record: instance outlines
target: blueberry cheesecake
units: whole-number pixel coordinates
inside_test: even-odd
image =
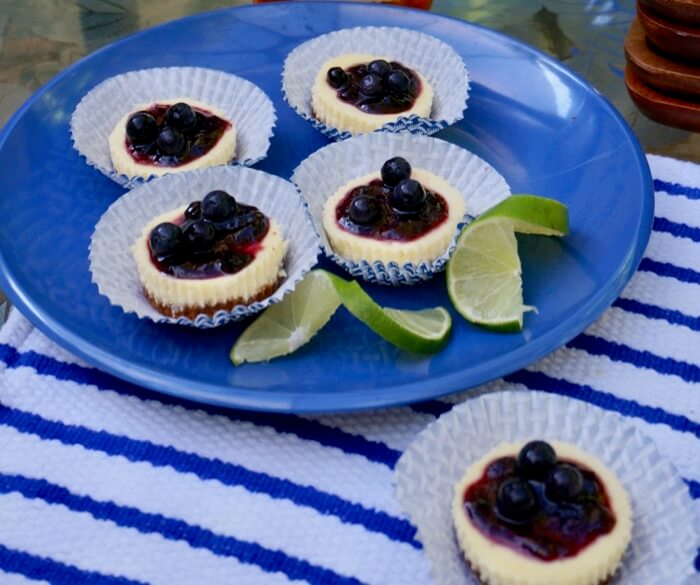
[[[343,185],[325,202],[323,210],[323,226],[333,251],[347,260],[403,264],[431,262],[446,252],[467,209],[463,195],[440,177],[424,169],[414,168],[403,157],[395,157],[386,161],[379,171],[355,179]]]
[[[420,73],[397,61],[377,56],[360,54],[345,54],[328,60],[322,65],[315,79],[312,89],[312,108],[315,117],[326,125],[354,134],[370,132],[398,119],[415,115],[428,118],[432,110],[433,92],[431,85]]]
[[[229,310],[238,305],[246,305],[270,296],[279,286],[285,276],[284,263],[287,246],[279,224],[255,207],[238,202],[225,191],[216,190],[182,208],[170,211],[155,218],[146,226],[132,248],[140,279],[146,296],[151,305],[164,315],[172,317],[184,316],[193,319],[200,314],[212,316],[219,310]]]
[[[596,458],[572,444],[536,440],[523,444],[502,444],[471,465],[455,488],[452,510],[457,539],[466,561],[482,583],[489,585],[595,585],[609,583],[620,564],[631,537],[632,515],[628,494],[614,473]]]
[[[215,107],[188,98],[176,98],[139,106],[119,120],[109,138],[110,154],[115,171],[130,177],[143,177],[158,176],[169,173],[226,164],[234,158],[236,147],[236,133],[233,123],[225,118],[225,114]]]

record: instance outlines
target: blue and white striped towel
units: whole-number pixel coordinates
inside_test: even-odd
[[[9,585],[45,582],[58,584],[285,585],[291,582],[319,585],[429,585],[431,581],[421,547],[393,495],[392,469],[401,453],[424,426],[455,403],[477,394],[506,388],[533,389],[574,397],[629,417],[657,441],[660,449],[678,468],[700,509],[700,166],[650,156],[655,182],[657,215],[650,244],[638,273],[605,316],[566,346],[532,366],[469,393],[404,408],[346,415],[292,416],[247,413],[189,404],[151,394],[87,366],[49,341],[16,311],[0,333],[0,584]]]

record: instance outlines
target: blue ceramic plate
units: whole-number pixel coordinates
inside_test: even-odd
[[[480,384],[527,365],[565,343],[592,322],[615,299],[636,268],[649,236],[653,212],[653,189],[646,161],[634,136],[612,106],[581,79],[541,53],[500,34],[467,23],[419,11],[378,6],[326,3],[249,6],[194,16],[142,32],[95,53],[67,69],[33,97],[8,123],[0,138],[0,288],[47,335],[91,363],[122,378],[159,391],[199,401],[251,409],[294,412],[344,410],[385,406],[427,399]],[[91,282],[88,267],[88,242],[101,213],[122,193],[120,187],[86,164],[71,146],[68,121],[81,96],[104,79],[134,68],[177,65],[207,66],[238,74],[261,87],[273,99],[279,118],[268,157],[256,167],[288,178],[299,162],[328,141],[284,103],[279,79],[286,54],[304,40],[339,28],[380,24],[413,28],[433,35],[452,45],[466,61],[474,84],[464,120],[437,135],[471,150],[501,171],[515,192],[531,192],[560,199],[569,206],[573,233],[565,239],[526,237],[520,240],[526,303],[538,306],[539,314],[528,314],[521,334],[494,334],[469,325],[453,311],[455,327],[448,347],[430,358],[405,354],[386,343],[341,310],[313,341],[294,355],[264,365],[232,366],[227,355],[243,324],[203,331],[140,320],[110,305]],[[409,288],[366,287],[380,302],[406,309],[449,304],[442,275],[427,284]]]

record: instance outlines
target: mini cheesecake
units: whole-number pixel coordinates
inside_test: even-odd
[[[247,305],[268,297],[277,289],[285,276],[284,261],[287,248],[280,226],[276,221],[267,217],[255,207],[242,204],[223,191],[212,191],[200,201],[195,201],[184,207],[170,211],[155,218],[148,224],[134,244],[132,250],[145,295],[151,305],[164,315],[171,317],[183,316],[193,319],[200,314],[212,316],[219,310],[229,310],[238,305]]]
[[[632,515],[629,498],[620,481],[601,461],[573,445],[559,442],[532,441],[526,444],[501,444],[472,465],[455,487],[452,510],[457,539],[467,562],[483,584],[490,585],[596,585],[608,583],[618,568],[631,537]]]
[[[400,118],[415,115],[428,118],[432,110],[433,92],[431,85],[420,73],[387,57],[363,54],[345,54],[328,60],[323,64],[317,74],[311,91],[314,116],[326,125],[355,134],[370,132]]]
[[[387,161],[380,171],[359,177],[341,186],[324,204],[323,227],[334,252],[348,260],[402,264],[411,263],[415,265],[431,262],[446,252],[467,209],[463,195],[440,177],[424,169],[412,169],[408,161],[398,156]]]
[[[130,177],[141,177],[160,176],[168,173],[185,171],[229,163],[234,157],[236,149],[236,133],[233,123],[225,118],[225,114],[217,108],[188,98],[163,99],[155,103],[139,105],[119,120],[109,138],[110,154],[115,171]]]

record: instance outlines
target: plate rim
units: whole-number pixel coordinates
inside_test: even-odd
[[[182,377],[151,371],[147,366],[135,365],[132,361],[98,347],[52,317],[19,286],[16,275],[9,271],[5,255],[0,247],[0,286],[13,306],[47,337],[98,369],[149,391],[173,396],[187,401],[255,411],[298,413],[346,412],[399,406],[424,401],[467,390],[514,372],[544,357],[578,335],[608,309],[637,270],[651,235],[654,212],[654,193],[652,176],[646,156],[637,138],[627,123],[610,101],[581,76],[542,51],[520,40],[480,24],[419,9],[384,5],[369,6],[348,2],[301,0],[298,4],[368,11],[408,11],[439,20],[447,20],[456,25],[476,28],[483,34],[500,39],[508,45],[536,56],[555,69],[558,75],[569,78],[598,100],[626,137],[640,164],[643,196],[640,212],[640,226],[628,248],[626,261],[602,289],[578,307],[574,314],[536,339],[529,341],[513,351],[499,356],[480,368],[478,376],[469,375],[467,370],[454,371],[431,379],[382,387],[381,394],[364,388],[341,394],[330,394],[319,392],[296,394],[292,392],[267,394],[259,388],[251,389],[226,385],[231,392],[211,394],[212,389],[222,389],[222,384],[183,382]],[[65,78],[91,60],[137,38],[174,25],[236,11],[289,9],[294,4],[250,4],[207,11],[185,16],[138,31],[99,48],[65,68],[30,96],[8,120],[0,132],[0,152],[16,126],[33,104]],[[399,388],[401,393],[390,392]]]

